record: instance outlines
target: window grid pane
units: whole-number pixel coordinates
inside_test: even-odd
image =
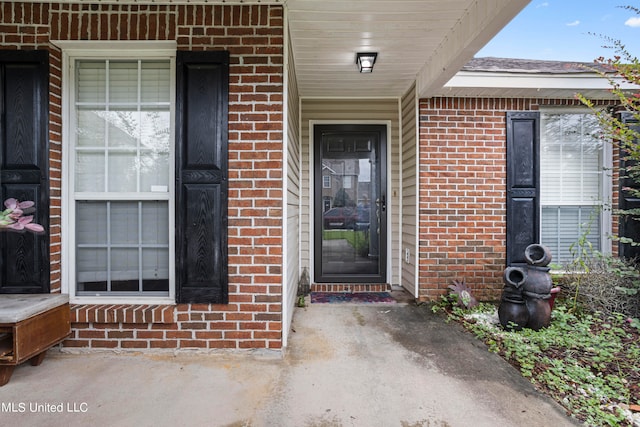
[[[600,213],[599,207],[570,206],[543,206],[542,211],[541,243],[549,248],[554,258],[553,262],[562,265],[567,264],[574,260],[577,249],[577,242],[583,234],[587,233],[587,239],[591,244],[594,251],[599,250],[602,238],[599,219]]]
[[[108,61],[76,61],[76,160],[78,172],[75,179],[76,193],[131,192],[152,192],[156,186],[168,187],[169,167],[150,165],[149,157],[158,159],[164,164],[168,163],[170,148],[170,62],[156,60]],[[86,159],[89,152],[93,157],[92,163],[83,168],[82,159]],[[89,175],[82,175],[83,169]],[[96,174],[104,175],[97,178]]]
[[[541,242],[551,249],[555,262],[560,264],[570,262],[573,258],[569,249],[580,237],[588,223],[591,228],[588,238],[595,250],[601,250],[602,242],[600,220],[603,195],[603,141],[599,138],[597,118],[591,113],[572,113],[568,114],[544,113],[541,116],[541,206],[542,213]]]
[[[112,61],[76,60],[75,137],[75,180],[74,195],[76,207],[76,269],[77,295],[126,295],[169,296],[170,235],[169,230],[169,194],[171,147],[171,87],[170,60],[139,60]]]
[[[134,202],[84,201],[76,203],[78,224],[76,231],[77,250],[76,265],[76,272],[79,294],[93,294],[97,292],[110,292],[143,293],[146,287],[157,291],[168,292],[169,263],[168,202],[162,201]]]

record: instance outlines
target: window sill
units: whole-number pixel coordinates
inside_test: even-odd
[[[71,305],[71,323],[116,323],[139,324],[170,324],[175,323],[175,305],[145,304],[129,304],[120,302],[119,304],[80,304],[76,303]]]

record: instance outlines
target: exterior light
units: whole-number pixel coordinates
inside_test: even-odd
[[[357,52],[356,63],[360,73],[371,73],[377,57],[377,52]]]

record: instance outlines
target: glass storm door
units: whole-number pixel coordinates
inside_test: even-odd
[[[386,188],[386,125],[315,125],[314,130],[315,159],[314,220],[315,252],[315,281],[327,283],[386,283],[387,211]]]

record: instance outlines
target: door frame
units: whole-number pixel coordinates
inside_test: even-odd
[[[315,279],[316,274],[315,267],[316,247],[314,227],[314,220],[316,212],[315,205],[315,187],[316,183],[315,170],[315,126],[320,125],[382,125],[386,127],[386,142],[385,146],[386,154],[386,186],[385,190],[387,195],[386,211],[387,211],[386,223],[387,233],[387,242],[384,256],[386,260],[385,271],[385,283],[389,283],[392,276],[392,247],[393,237],[392,220],[394,213],[392,199],[392,178],[393,174],[392,165],[392,136],[391,132],[392,128],[392,120],[309,120],[309,143],[308,147],[309,159],[308,167],[309,175],[309,186],[307,187],[309,198],[308,204],[309,248],[309,254],[308,265],[311,281],[316,284]]]

